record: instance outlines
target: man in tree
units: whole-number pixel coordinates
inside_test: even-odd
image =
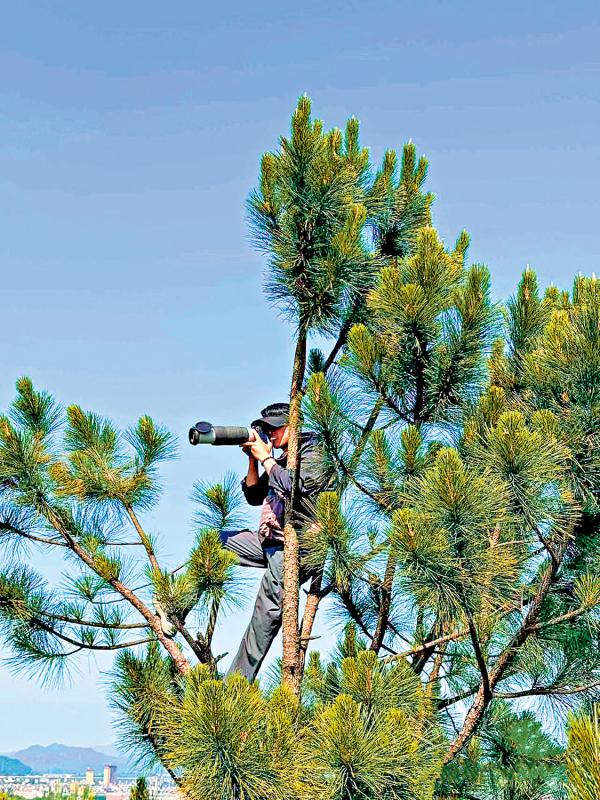
[[[240,566],[266,569],[260,585],[251,619],[229,671],[239,672],[252,681],[256,676],[267,653],[281,626],[283,594],[283,551],[285,510],[292,498],[294,474],[286,468],[289,433],[289,403],[274,403],[263,409],[260,417],[252,423],[252,428],[261,430],[268,441],[263,440],[253,429],[254,438],[240,446],[249,458],[248,471],[241,484],[245,498],[250,505],[262,507],[257,532],[249,529],[220,531],[221,545],[237,555]],[[318,456],[314,434],[306,432],[301,435],[299,483],[295,492],[291,520],[296,529],[314,519],[314,502],[319,492],[326,488]],[[166,635],[174,635],[178,625],[161,603],[154,601]],[[307,569],[302,569],[300,579],[303,584],[311,575]],[[273,448],[282,451],[279,457],[272,456]],[[259,475],[259,464],[264,468]],[[177,616],[182,619],[181,611]]]
[[[242,483],[243,494],[250,505],[262,506],[258,530],[221,531],[222,545],[237,555],[241,566],[266,568],[257,596],[252,616],[237,653],[228,672],[239,672],[253,681],[281,626],[283,594],[283,537],[285,508],[292,498],[294,474],[286,468],[289,431],[289,403],[274,403],[263,409],[260,418],[252,423],[253,428],[260,428],[269,439],[268,444],[257,434],[242,447],[249,457],[248,472]],[[314,518],[311,508],[318,493],[325,488],[313,434],[306,432],[301,436],[299,484],[295,493],[291,519],[296,528]],[[311,577],[306,570],[301,570],[301,583]],[[282,450],[282,454],[277,458],[272,455],[272,449]],[[259,463],[264,469],[259,475]]]

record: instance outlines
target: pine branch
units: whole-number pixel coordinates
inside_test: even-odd
[[[9,525],[0,522],[0,531],[8,531],[30,541],[58,547],[69,547],[66,543],[53,539],[38,536],[31,534]]]
[[[352,326],[355,314],[360,304],[361,300],[357,297],[350,312],[341,327],[336,341],[324,363],[322,371],[325,375],[333,364],[339,352],[346,344],[349,332]]]
[[[578,694],[600,687],[600,680],[588,684],[575,686],[561,686],[533,687],[523,690],[511,692],[494,692],[494,698],[510,699],[533,696],[544,696],[551,695],[558,696]]]
[[[580,617],[582,615],[591,610],[589,607],[583,607],[564,614],[543,622],[536,623],[528,626],[527,630],[529,633],[544,629],[551,626]]]
[[[217,621],[220,604],[220,599],[214,599],[211,605],[206,631],[204,635],[204,640],[209,648],[211,647]]]
[[[410,644],[410,640],[403,634],[399,630],[395,624],[388,618],[387,627],[392,634],[406,644]]]
[[[402,652],[383,660],[389,662],[397,659],[411,657],[409,656],[417,655],[430,650],[439,645],[459,639],[469,635],[469,628],[468,627],[458,631],[430,640],[419,646]]]
[[[373,386],[387,406],[397,415],[399,419],[407,423],[412,421],[405,409],[402,408],[390,395],[381,381],[372,373],[371,378]]]
[[[99,542],[103,546],[119,547],[123,547],[136,546],[134,547],[144,546],[142,542],[137,541],[127,542],[117,542],[106,540]]]
[[[379,395],[372,408],[366,423],[357,442],[348,467],[349,472],[354,473],[360,461],[362,455],[379,416],[384,402],[383,398]]]
[[[361,631],[364,634],[371,640],[373,639],[373,635],[368,629],[349,591],[345,590],[341,590],[338,588],[337,592],[352,620],[354,621]],[[380,648],[390,653],[392,658],[398,655],[390,648],[383,643]]]
[[[557,578],[559,568],[567,546],[563,541],[558,554],[559,558],[557,562],[553,561],[546,570],[541,580],[534,598],[530,605],[524,621],[507,646],[499,656],[489,677],[487,686],[481,685],[473,703],[465,718],[460,734],[451,745],[444,758],[444,763],[449,763],[463,748],[474,734],[491,699],[490,695],[516,657],[517,653],[530,634],[530,627],[535,624],[550,589]]]
[[[492,693],[487,665],[484,658],[475,626],[471,614],[467,613],[469,633],[475,654],[477,665],[481,674],[484,697],[488,702],[491,699]]]
[[[140,539],[140,543],[146,551],[148,558],[153,570],[160,571],[160,567],[149,538],[143,529],[131,505],[125,502],[124,506],[137,533]]]
[[[74,617],[56,614],[44,611],[38,610],[35,612],[46,618],[61,622],[64,622],[75,626],[90,627],[94,627],[109,630],[121,630],[144,629],[149,627],[147,623],[112,623],[87,620],[80,620]]]
[[[29,617],[29,622],[60,640],[72,645],[81,650],[107,651],[118,650],[133,647],[157,640],[153,638],[146,638],[123,643],[117,643],[109,645],[97,645],[74,639],[57,630],[39,618],[33,615]]]
[[[391,605],[393,583],[397,562],[397,557],[394,545],[390,543],[388,556],[380,596],[380,604],[376,626],[372,639],[370,649],[376,653],[378,653],[382,645],[387,628]]]
[[[171,657],[178,670],[183,674],[187,674],[190,668],[189,663],[174,641],[165,636],[158,615],[154,614],[141,600],[137,595],[117,578],[105,575],[94,558],[81,547],[70,534],[64,522],[56,510],[45,500],[42,507],[44,514],[50,523],[65,540],[69,547],[79,559],[95,573],[109,584],[118,593],[126,600],[146,619],[157,638]]]
[[[198,659],[200,663],[207,663],[205,659],[206,655],[199,643],[195,640],[186,628],[183,622],[175,615],[175,621],[177,629],[181,634],[188,645],[194,654]]]
[[[425,407],[425,374],[427,366],[428,358],[427,342],[421,339],[419,335],[415,333],[415,344],[414,349],[416,354],[415,385],[415,399],[412,411],[412,423],[417,426],[423,421],[422,418]]]
[[[329,451],[332,455],[338,467],[344,476],[360,491],[382,509],[388,511],[392,510],[390,506],[384,503],[372,492],[357,479],[353,472],[344,461],[335,448],[332,439],[325,430],[324,434],[326,443]]]
[[[439,700],[436,705],[439,710],[446,709],[452,705],[462,701],[473,695],[478,691],[479,684],[455,695],[449,698],[443,698]],[[460,731],[455,731],[459,736]]]
[[[436,654],[433,667],[428,677],[426,685],[426,693],[428,696],[432,696],[435,685],[438,681],[443,664],[444,659],[447,646],[447,643],[444,643]]]
[[[542,545],[544,550],[548,553],[552,561],[558,566],[558,556],[554,551],[550,543],[544,536],[537,525],[533,524],[533,528],[538,538]]]

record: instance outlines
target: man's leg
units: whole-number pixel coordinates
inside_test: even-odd
[[[235,553],[238,557],[240,566],[264,568],[267,564],[266,557],[257,533],[247,529],[237,531],[231,531],[223,530],[219,532],[220,537],[223,547]],[[177,626],[175,616],[154,597],[154,607],[160,619],[163,632],[171,638],[177,634]],[[187,613],[179,614],[180,621],[184,621]]]
[[[237,653],[227,673],[239,672],[252,682],[281,626],[283,589],[283,547],[264,548],[267,567],[259,588],[252,616]]]
[[[267,561],[266,556],[257,532],[247,529],[237,531],[233,531],[223,530],[219,532],[222,546],[227,549],[235,553],[238,557],[240,566],[249,567],[256,567],[263,568],[267,566]]]

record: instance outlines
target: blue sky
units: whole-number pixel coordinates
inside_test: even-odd
[[[410,137],[431,161],[428,188],[437,194],[433,218],[448,243],[465,227],[472,235],[471,259],[490,265],[496,297],[509,295],[526,263],[537,269],[541,282],[568,286],[574,273],[599,270],[598,224],[600,61],[598,54],[600,15],[597,3],[507,2],[495,4],[456,2],[268,2],[219,4],[138,2],[89,3],[21,0],[3,8],[0,30],[0,243],[2,347],[0,358],[0,409],[10,402],[16,377],[26,374],[65,403],[75,402],[126,425],[147,412],[181,437],[181,459],[165,468],[165,500],[146,522],[162,535],[162,552],[174,565],[191,541],[189,492],[193,482],[245,465],[238,451],[192,449],[184,443],[188,424],[202,417],[226,423],[247,422],[264,403],[287,395],[292,334],[260,292],[263,260],[249,245],[244,201],[256,178],[260,155],[285,131],[298,94],[309,93],[315,113],[329,126],[341,126],[352,113],[362,121],[362,138],[378,161],[386,147],[400,147]],[[112,741],[112,733],[98,674],[105,662],[84,663],[69,690],[49,691],[0,671],[0,753],[51,740],[86,745]],[[234,650],[250,608],[231,619],[218,644]],[[327,619],[321,619],[319,631],[329,641]]]

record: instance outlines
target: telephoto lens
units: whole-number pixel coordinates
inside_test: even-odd
[[[252,438],[251,428],[236,426],[217,426],[205,421],[200,421],[193,426],[189,431],[189,440],[191,445],[205,444],[209,444],[217,446],[230,445],[240,445],[248,441]],[[261,432],[257,431],[262,438]]]

